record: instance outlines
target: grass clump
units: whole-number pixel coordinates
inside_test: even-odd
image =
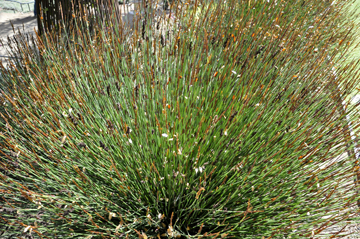
[[[70,30],[63,29],[56,37],[50,33],[36,39],[37,50],[29,50],[25,43],[16,46],[22,58],[0,70],[2,77],[2,111],[0,178],[2,212],[0,224],[8,228],[4,235],[24,236],[29,234],[42,238],[114,238],[118,237],[137,238],[254,238],[315,237],[325,233],[341,234],[341,227],[334,231],[334,225],[357,219],[358,162],[354,158],[347,117],[356,135],[359,124],[356,108],[341,101],[353,91],[357,75],[355,63],[344,66],[342,60],[352,39],[351,25],[342,16],[346,1],[338,3],[323,1],[230,1],[224,2],[198,1],[172,5],[170,13],[157,18],[145,17],[137,20],[132,31],[125,29],[120,21],[116,27],[99,24],[96,31],[87,31],[80,23]],[[347,149],[350,156],[343,156]]]

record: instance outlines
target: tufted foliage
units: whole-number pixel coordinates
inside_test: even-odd
[[[354,89],[357,75],[355,63],[344,65],[349,45],[352,40],[351,21],[343,21],[348,1],[332,2],[319,0],[309,1],[265,1],[231,0],[220,2],[198,1],[181,3],[175,1],[169,13],[156,18],[145,15],[137,21],[133,30],[126,30],[122,22],[115,26],[100,24],[88,32],[80,17],[71,30],[67,29],[35,38],[34,49],[18,41],[12,50],[23,58],[0,69],[2,80],[0,186],[0,225],[8,228],[4,235],[31,236],[38,238],[170,238],[175,237],[234,238],[259,238],[296,236],[306,238],[322,235],[328,228],[343,222],[356,219],[358,194],[357,176],[359,168],[354,156],[354,145],[350,138],[349,122],[355,135],[359,127],[356,108],[343,101]]]

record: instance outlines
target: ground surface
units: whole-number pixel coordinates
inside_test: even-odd
[[[9,55],[7,45],[8,41],[7,37],[12,37],[20,31],[21,33],[32,34],[34,33],[34,29],[37,29],[37,22],[36,18],[32,12],[24,13],[16,12],[16,13],[4,11],[0,10],[0,61],[6,61]]]
[[[14,12],[12,13],[21,12],[33,12],[34,10],[34,4],[35,0],[0,0],[0,8],[1,8],[3,12]]]

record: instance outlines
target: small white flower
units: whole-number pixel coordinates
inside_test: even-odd
[[[173,138],[170,138],[169,141],[173,141]]]
[[[132,140],[130,139],[129,140],[129,141],[132,145]]]
[[[167,137],[169,136],[165,133],[163,133],[162,135],[163,137]]]
[[[24,233],[26,233],[31,227],[32,226],[28,226],[24,229]]]
[[[203,168],[201,167],[197,168],[195,168],[195,172],[198,173],[198,172],[202,173],[203,172]]]
[[[109,212],[109,217],[108,217],[110,221],[112,218],[112,217],[116,217],[116,214],[112,212]]]

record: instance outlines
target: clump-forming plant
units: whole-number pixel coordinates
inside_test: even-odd
[[[264,1],[232,0],[218,2],[200,1],[183,3],[175,2],[159,23],[150,17],[137,20],[133,31],[127,31],[120,21],[118,26],[107,26],[102,22],[97,31],[86,31],[85,24],[77,24],[70,30],[44,35],[35,39],[35,50],[20,42],[12,50],[23,58],[0,68],[2,89],[1,95],[0,224],[3,236],[19,236],[30,238],[282,238],[288,237],[309,238],[331,233],[340,238],[344,224],[356,219],[357,212],[359,166],[353,155],[354,150],[349,131],[349,123],[356,135],[359,124],[355,108],[342,101],[353,91],[356,80],[355,64],[342,66],[352,39],[351,23],[343,20],[348,1]]]

